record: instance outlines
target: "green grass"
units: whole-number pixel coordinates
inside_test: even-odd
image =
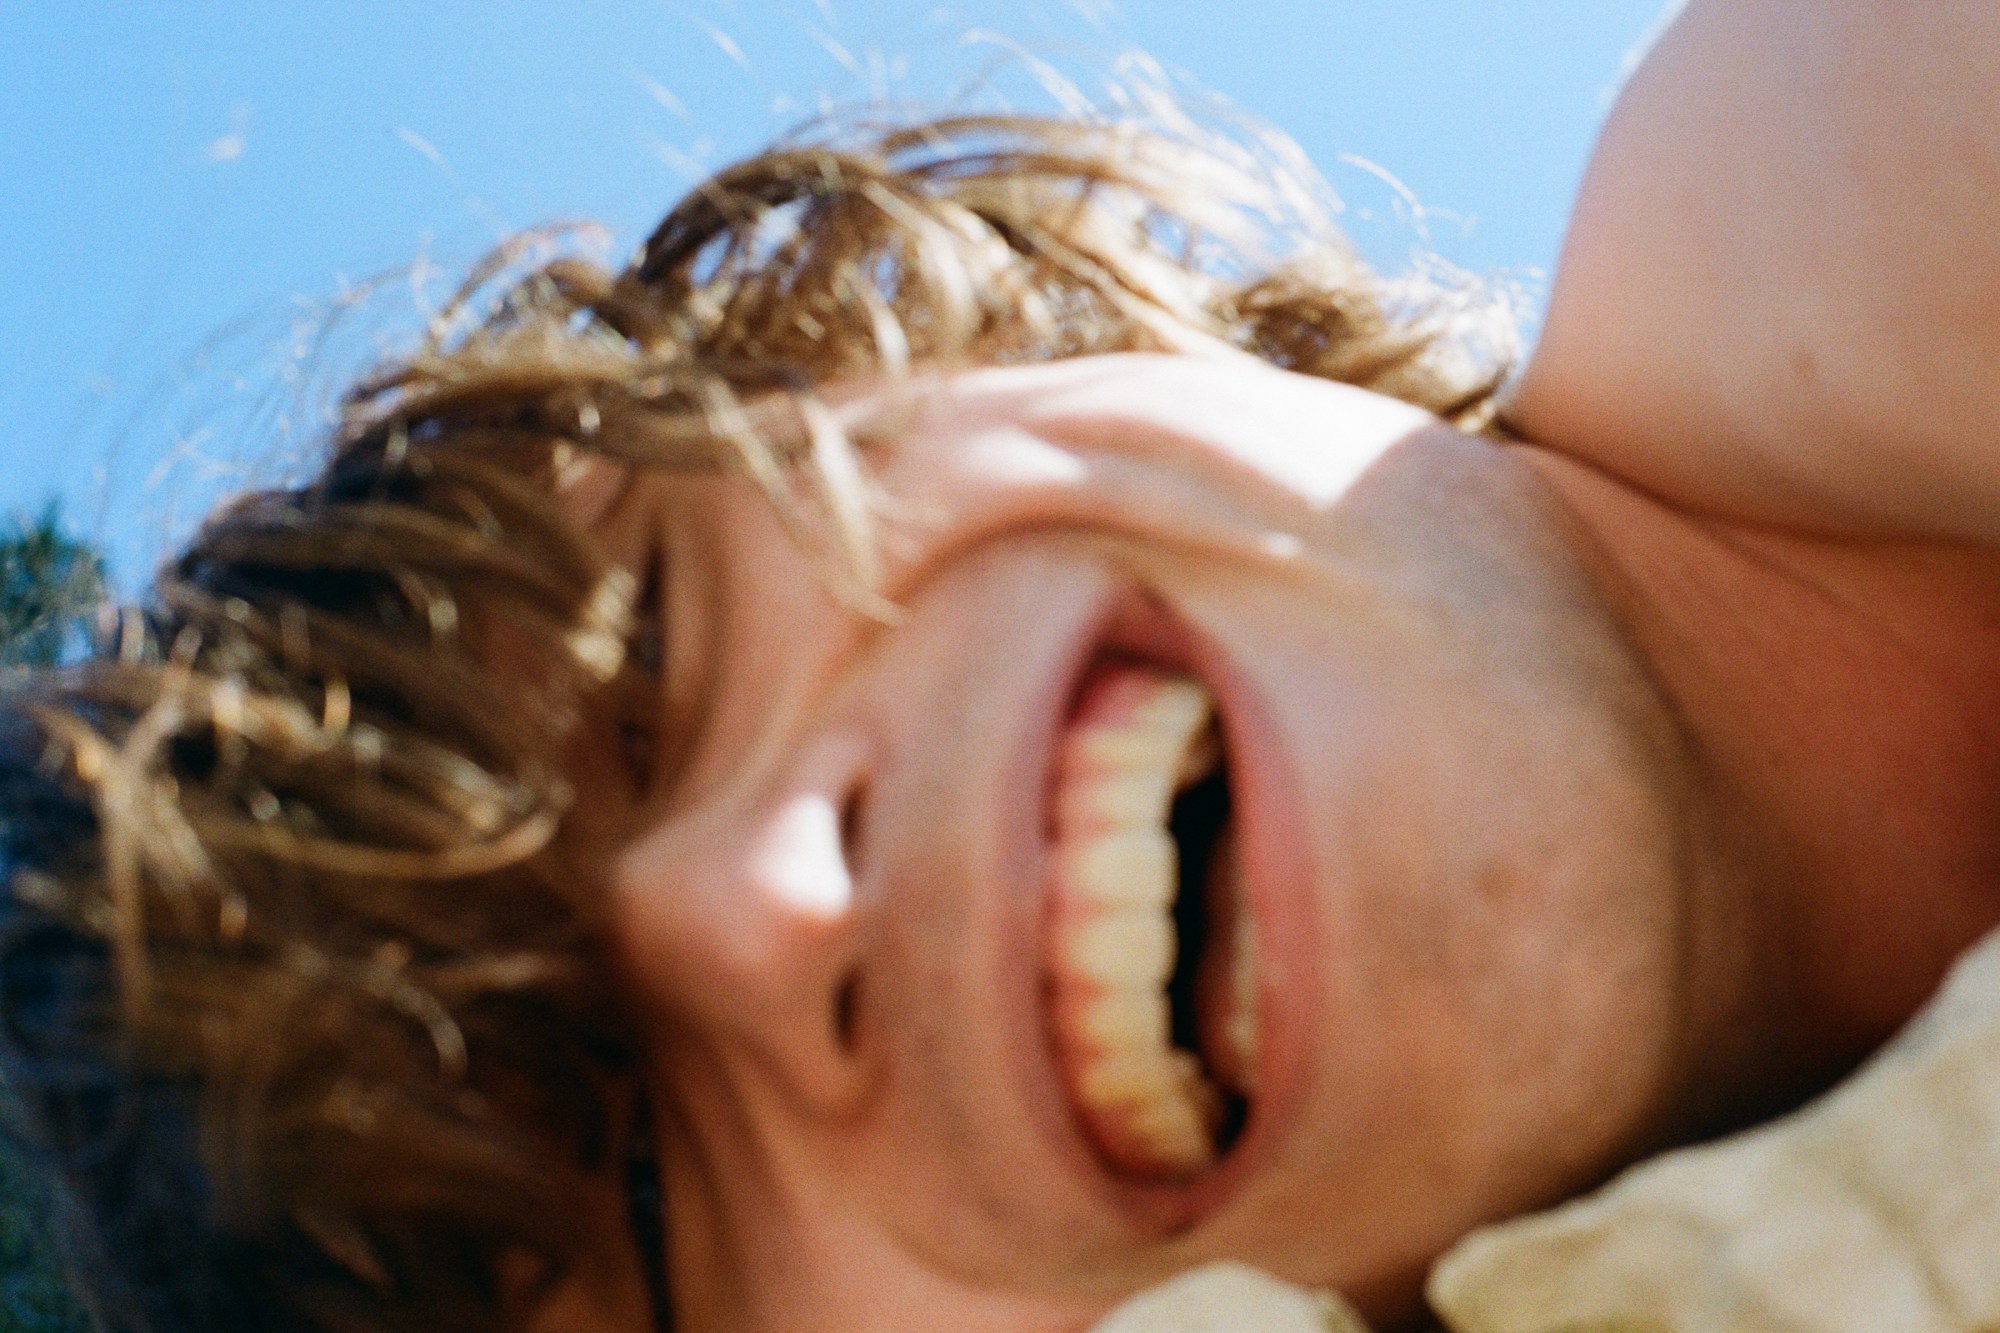
[[[36,517],[17,516],[0,526],[0,668],[46,666],[71,659],[84,639],[88,619],[105,590],[102,556],[67,531],[53,502]],[[87,1333],[90,1324],[65,1288],[52,1257],[47,1220],[47,1193],[13,1153],[0,1146],[0,1333]]]

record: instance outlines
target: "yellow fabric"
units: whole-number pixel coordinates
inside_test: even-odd
[[[1368,1333],[1360,1321],[1334,1295],[1308,1292],[1241,1264],[1219,1263],[1185,1273],[1133,1299],[1095,1327],[1092,1333]]]

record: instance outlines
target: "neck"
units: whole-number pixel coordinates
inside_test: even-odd
[[[1763,964],[1785,979],[1778,1039],[1822,1077],[1847,1068],[1899,1028],[1936,988],[1954,958],[2000,920],[2000,554],[1976,547],[1813,538],[1696,517],[1558,454],[1525,451],[1580,524],[1611,604],[1684,726],[1707,788],[1716,837],[1730,873],[1771,927]]]

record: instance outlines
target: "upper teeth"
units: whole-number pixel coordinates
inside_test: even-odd
[[[1176,793],[1215,765],[1217,754],[1212,700],[1197,681],[1133,664],[1106,664],[1095,670],[1058,756],[1048,888],[1048,973],[1052,1035],[1071,1093],[1100,1148],[1118,1165],[1153,1175],[1185,1175],[1213,1162],[1222,1099],[1196,1057],[1173,1046],[1167,984],[1175,968],[1176,939],[1171,911],[1178,879],[1178,850],[1167,825]],[[1227,1063],[1246,1071],[1252,1064],[1256,1032],[1249,985],[1231,985],[1225,1030],[1234,1049]],[[1247,949],[1234,959],[1243,978],[1254,975]]]

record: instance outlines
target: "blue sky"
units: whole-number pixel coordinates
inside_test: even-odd
[[[61,496],[75,526],[107,545],[128,591],[168,539],[221,490],[270,471],[309,442],[328,377],[409,333],[418,319],[407,282],[389,283],[360,317],[314,344],[344,292],[420,259],[444,273],[461,268],[509,230],[559,219],[597,219],[622,256],[701,170],[748,151],[806,117],[823,98],[846,104],[878,93],[935,102],[1016,45],[1054,62],[1089,90],[1123,50],[1136,49],[1297,138],[1347,201],[1350,228],[1377,263],[1397,268],[1423,239],[1461,267],[1527,276],[1550,269],[1590,141],[1629,55],[1653,26],[1666,0],[1270,0],[1239,7],[1192,0],[536,0],[0,0],[0,514]],[[1353,158],[1391,171],[1426,208],[1423,233],[1399,198]]]

